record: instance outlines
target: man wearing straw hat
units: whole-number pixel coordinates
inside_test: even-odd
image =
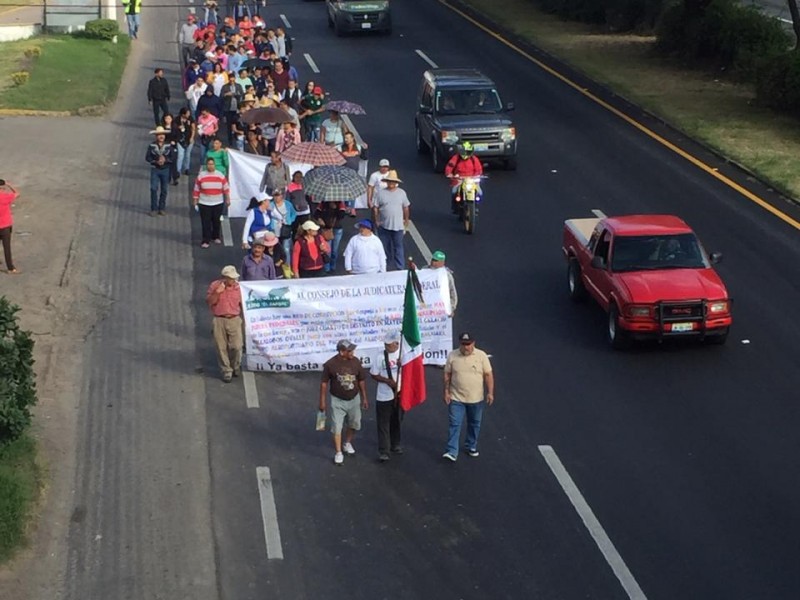
[[[403,238],[410,219],[409,212],[410,203],[405,191],[399,188],[400,180],[395,170],[391,170],[382,178],[387,188],[377,189],[373,199],[373,220],[378,226],[378,235],[383,244],[387,258],[387,266],[393,264],[396,269],[403,269],[405,265],[404,243]]]
[[[168,132],[163,126],[159,126],[149,132],[151,135],[155,135],[155,141],[149,145],[145,159],[151,165],[150,182],[150,194],[151,198],[150,211],[150,216],[160,215],[164,215],[170,179],[171,166],[176,158],[176,151],[174,145],[166,143],[166,136]]]
[[[238,280],[240,276],[234,266],[228,265],[223,268],[221,272],[222,277],[212,282],[208,289],[206,298],[213,315],[212,331],[223,382],[229,383],[233,377],[238,377],[241,372],[242,348],[243,342],[241,296]]]

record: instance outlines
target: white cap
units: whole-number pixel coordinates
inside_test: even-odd
[[[379,167],[386,167],[390,166],[390,162],[389,160],[384,158],[379,161]]]

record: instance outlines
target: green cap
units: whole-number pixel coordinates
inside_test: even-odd
[[[443,261],[447,258],[444,252],[440,250],[436,250],[432,255],[432,260],[439,261]]]

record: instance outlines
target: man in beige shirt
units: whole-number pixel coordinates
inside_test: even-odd
[[[487,354],[475,347],[475,339],[468,333],[461,333],[459,337],[460,348],[451,352],[448,356],[444,370],[444,402],[449,406],[449,437],[444,458],[453,462],[457,460],[461,426],[466,413],[467,421],[467,432],[464,447],[470,457],[479,457],[477,446],[483,412],[486,405],[492,406],[494,399],[494,381],[492,368]],[[484,401],[484,385],[486,392]]]

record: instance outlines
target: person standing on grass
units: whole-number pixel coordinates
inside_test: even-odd
[[[193,204],[200,214],[202,229],[202,235],[201,248],[208,248],[212,240],[216,244],[221,244],[220,233],[220,218],[223,212],[224,206],[230,204],[229,187],[226,177],[216,169],[216,164],[213,158],[207,158],[205,169],[200,171],[195,181],[193,193]]]
[[[222,380],[227,383],[231,382],[232,377],[238,377],[241,373],[241,366],[243,342],[241,295],[238,281],[240,276],[233,265],[227,265],[221,271],[222,278],[212,282],[208,289],[206,299],[213,315],[212,330],[218,361],[222,375]]]
[[[18,196],[17,190],[3,179],[0,179],[0,243],[2,243],[6,269],[9,274],[18,274],[20,271],[15,268],[12,256],[11,247],[11,243],[13,220],[11,206]]]
[[[163,116],[169,112],[168,103],[170,99],[170,91],[168,82],[164,77],[164,73],[162,68],[159,67],[154,70],[154,76],[150,81],[148,85],[147,95],[148,103],[152,105],[153,115],[156,127],[162,122]]]
[[[140,22],[141,0],[122,0],[122,4],[125,13],[130,39],[138,39],[138,33]],[[156,119],[156,124],[158,123],[158,119]]]
[[[352,442],[356,431],[360,430],[362,410],[368,410],[368,399],[366,389],[366,372],[359,358],[353,356],[356,345],[348,340],[340,340],[337,344],[337,354],[324,363],[320,386],[319,411],[326,412],[328,391],[330,390],[331,400],[331,413],[333,440],[335,449],[334,462],[339,467],[344,463],[344,454],[351,456],[356,454]],[[347,425],[343,444],[342,435],[346,419]]]
[[[176,152],[174,146],[166,142],[166,136],[169,132],[163,126],[159,126],[154,130],[150,131],[150,135],[155,135],[155,141],[149,145],[145,159],[151,165],[150,186],[151,203],[150,208],[150,216],[161,215],[165,215],[165,208],[172,165],[176,158]]]
[[[449,432],[447,446],[443,458],[452,462],[457,461],[461,426],[465,416],[467,421],[467,432],[464,448],[469,456],[478,457],[479,453],[477,445],[484,409],[494,403],[494,378],[492,368],[487,354],[475,347],[475,341],[471,334],[465,332],[459,335],[460,348],[451,352],[448,356],[444,370],[444,401],[449,411]],[[484,385],[487,393],[484,400]]]

